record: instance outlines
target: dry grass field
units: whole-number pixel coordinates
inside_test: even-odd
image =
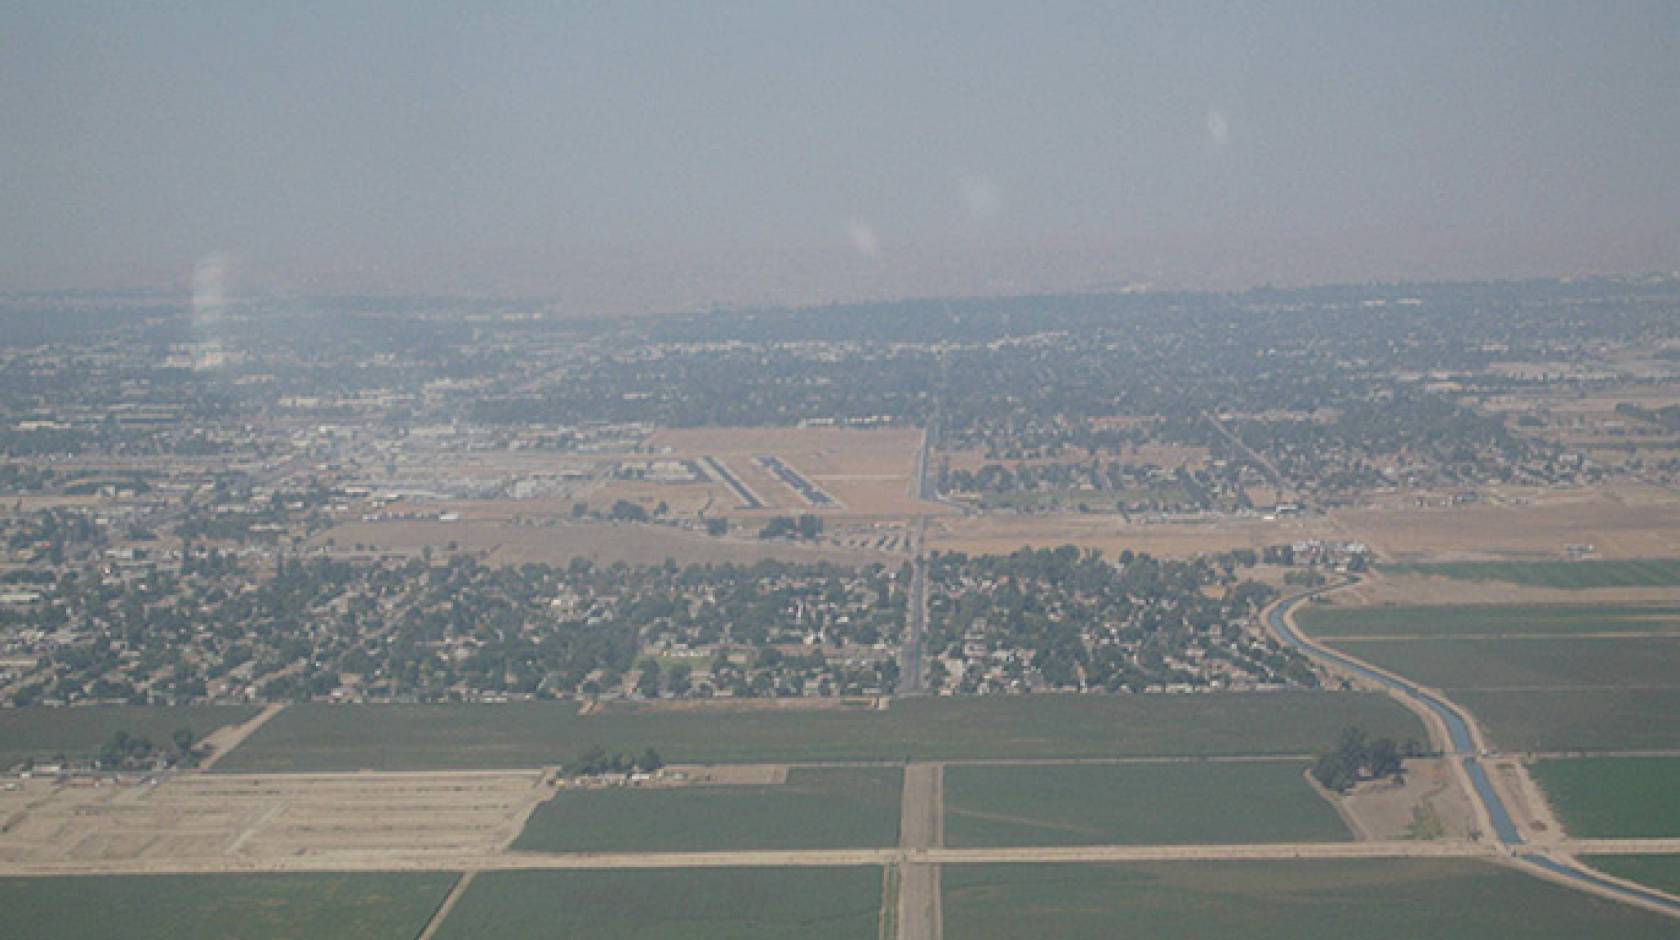
[[[603,564],[621,560],[633,564],[658,564],[669,558],[681,564],[730,561],[748,563],[768,558],[800,562],[828,561],[844,564],[869,564],[885,560],[883,555],[860,547],[848,547],[826,543],[797,544],[783,540],[762,541],[753,537],[757,525],[721,538],[664,525],[565,522],[552,519],[540,525],[464,520],[457,522],[414,520],[346,523],[320,533],[309,544],[320,547],[330,539],[339,551],[352,550],[355,545],[377,546],[378,551],[417,555],[428,545],[441,554],[451,542],[461,551],[488,553],[490,565],[517,565],[527,563],[566,564],[575,557],[586,557]]]
[[[1309,518],[1265,520],[1259,517],[1212,519],[1205,521],[1156,523],[1127,522],[1115,515],[1045,514],[1041,515],[990,515],[940,519],[930,524],[927,535],[929,548],[973,554],[1008,553],[1025,546],[1050,547],[1065,545],[1099,549],[1109,558],[1127,549],[1162,557],[1181,557],[1201,553],[1213,553],[1316,538],[1329,539],[1338,535],[1326,520]]]
[[[679,459],[711,456],[721,462],[768,505],[766,510],[738,511],[737,501],[720,482],[709,484],[717,493],[716,514],[754,516],[807,512],[843,517],[878,518],[949,512],[945,507],[912,499],[910,493],[922,431],[914,428],[871,429],[816,427],[812,428],[688,428],[659,430],[648,440],[648,447],[659,456]],[[836,499],[838,507],[813,507],[794,490],[757,463],[758,455],[774,455]],[[616,481],[603,487],[606,493],[619,485]]]
[[[500,851],[516,837],[530,813],[547,792],[541,771],[378,774],[180,775],[152,784],[70,786],[46,779],[23,779],[16,790],[0,790],[0,863],[91,863],[156,859],[206,858],[253,859],[308,855],[402,853],[479,854]]]
[[[1475,827],[1474,814],[1467,796],[1456,780],[1447,761],[1440,759],[1413,759],[1406,762],[1406,773],[1399,782],[1390,780],[1366,782],[1338,800],[1358,838],[1379,840],[1467,838]]]
[[[1384,561],[1561,558],[1569,544],[1592,544],[1598,556],[1609,558],[1665,557],[1680,554],[1680,498],[1671,491],[1654,487],[1628,485],[1587,490],[1516,490],[1494,493],[1480,503],[1446,508],[1418,508],[1395,498],[1389,505],[1335,511],[1331,517],[1339,530],[1368,544]]]
[[[1387,572],[1380,570],[1356,585],[1325,596],[1327,605],[1333,607],[1383,606],[1509,605],[1556,604],[1582,605],[1587,604],[1612,606],[1643,603],[1673,603],[1676,592],[1672,587],[1627,587],[1572,589],[1544,586]]]

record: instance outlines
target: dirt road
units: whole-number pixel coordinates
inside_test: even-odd
[[[199,767],[207,771],[229,752],[241,744],[265,724],[276,716],[286,707],[284,703],[272,703],[267,705],[255,716],[245,722],[220,728],[206,736],[202,743],[210,749],[210,755]]]
[[[341,872],[366,871],[624,870],[723,867],[840,867],[885,865],[901,862],[908,865],[991,864],[1200,860],[1256,860],[1387,858],[1504,858],[1505,852],[1495,843],[1460,841],[1375,841],[1371,842],[1283,843],[1236,845],[1109,845],[985,848],[774,850],[707,852],[585,853],[486,852],[474,853],[355,850],[257,857],[216,855],[139,858],[0,862],[0,877],[83,874],[196,874],[307,871]],[[1680,840],[1595,840],[1579,843],[1598,853],[1680,851]],[[1577,852],[1577,843],[1560,843],[1559,851]]]
[[[935,848],[943,845],[943,813],[942,809],[943,765],[936,763],[910,763],[904,770],[901,813],[900,847],[907,850]]]
[[[901,805],[900,847],[901,851],[897,925],[899,940],[937,940],[942,934],[941,883],[939,865],[925,860],[926,853],[939,848],[943,842],[943,766],[936,763],[912,763],[905,767]]]
[[[450,912],[470,886],[477,873],[474,869],[463,872],[419,935],[418,940],[433,940],[447,918]]]

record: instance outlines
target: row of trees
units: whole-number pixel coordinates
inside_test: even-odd
[[[570,767],[572,776],[590,776],[606,774],[626,774],[634,772],[652,773],[664,767],[664,762],[658,751],[651,747],[646,748],[639,756],[626,752],[609,752],[599,745],[593,745],[580,754]]]
[[[168,745],[157,748],[149,738],[133,735],[124,730],[118,730],[101,748],[97,763],[100,768],[108,770],[130,770],[150,768],[160,760],[168,766],[195,766],[204,754],[195,734],[190,728],[183,727],[173,732]]]
[[[802,514],[797,517],[777,516],[771,518],[758,534],[761,539],[785,538],[808,540],[815,540],[822,535],[824,524],[820,517],[812,514]]]

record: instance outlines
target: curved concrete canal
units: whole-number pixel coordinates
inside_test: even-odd
[[[1513,859],[1555,878],[1562,878],[1587,886],[1600,893],[1613,895],[1650,907],[1658,907],[1680,917],[1680,904],[1664,895],[1623,884],[1539,853],[1522,851],[1526,843],[1501,796],[1493,786],[1481,759],[1468,716],[1459,706],[1400,677],[1376,669],[1362,661],[1319,644],[1299,633],[1289,622],[1285,614],[1311,595],[1302,595],[1277,603],[1265,613],[1267,625],[1282,642],[1313,659],[1333,664],[1337,668],[1356,675],[1422,707],[1440,719],[1448,734],[1450,747],[1446,756],[1459,758],[1474,791],[1474,796],[1485,812],[1499,841],[1511,851]]]

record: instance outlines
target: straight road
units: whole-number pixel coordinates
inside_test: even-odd
[[[445,899],[435,912],[422,931],[417,940],[432,940],[437,935],[452,909],[469,888],[477,873],[473,869],[462,873]]]
[[[923,860],[911,860],[941,846],[943,841],[942,766],[936,763],[911,763],[904,769],[901,805],[900,847],[901,851],[897,922],[899,940],[938,940],[942,935],[942,908],[940,868],[938,864]]]
[[[835,867],[882,866],[896,863],[933,865],[1204,860],[1256,861],[1298,859],[1415,858],[1504,858],[1499,846],[1485,842],[1444,840],[1427,842],[1401,841],[1203,845],[1108,845],[972,848],[785,850],[755,850],[708,852],[587,853],[500,852],[492,853],[408,852],[385,850],[331,852],[265,857],[192,856],[173,859],[94,859],[46,862],[0,861],[0,877],[111,874],[196,874],[276,872],[592,870],[632,870],[731,867]],[[1649,840],[1593,840],[1588,844],[1596,853],[1621,854],[1624,844],[1653,854],[1660,846]],[[1556,850],[1570,852],[1574,844],[1563,841]],[[1680,840],[1667,840],[1673,851],[1680,852]]]
[[[920,862],[907,862],[900,865],[898,909],[898,940],[939,940],[942,936],[942,918],[940,865]]]
[[[926,528],[926,517],[918,518],[913,536],[913,559],[906,631],[900,654],[898,695],[918,695],[926,692],[925,636],[928,610],[926,561],[923,548]]]

